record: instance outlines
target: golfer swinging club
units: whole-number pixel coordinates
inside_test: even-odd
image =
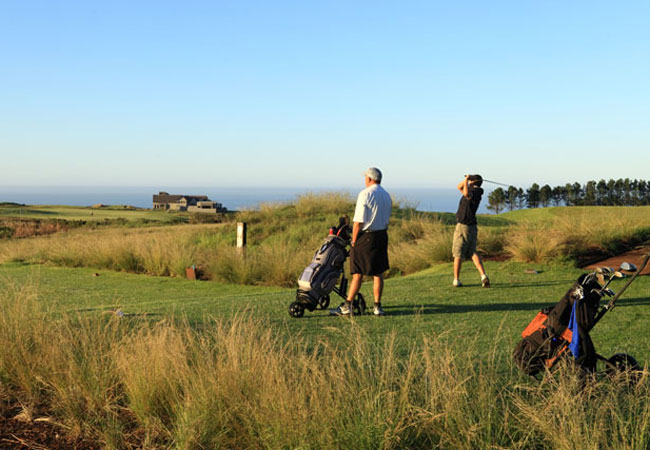
[[[481,276],[482,287],[489,288],[490,284],[480,257],[476,252],[478,231],[477,227],[476,212],[479,206],[484,191],[481,187],[483,179],[480,175],[466,175],[464,179],[457,186],[462,194],[456,215],[457,223],[454,234],[453,239],[452,251],[454,259],[454,274],[453,287],[459,287],[463,286],[459,279],[462,260],[471,258]]]
[[[345,303],[330,312],[336,315],[350,315],[352,310],[352,302],[360,289],[364,275],[373,277],[374,315],[383,316],[384,312],[381,306],[381,299],[384,285],[383,274],[389,268],[388,253],[388,240],[387,229],[392,206],[392,200],[389,194],[380,186],[382,179],[382,174],[379,169],[372,167],[365,172],[365,184],[366,188],[359,193],[354,214],[350,258],[350,270],[352,278]]]

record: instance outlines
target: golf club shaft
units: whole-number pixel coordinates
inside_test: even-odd
[[[488,182],[489,183],[498,185],[506,187],[510,187],[511,185],[506,184],[490,180],[487,179],[483,179],[484,182]]]

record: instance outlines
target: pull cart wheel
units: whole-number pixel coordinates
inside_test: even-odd
[[[327,309],[330,303],[330,297],[329,295],[325,295],[318,300],[318,305],[321,310],[323,310]]]
[[[304,314],[304,306],[296,302],[292,302],[289,307],[289,313],[291,317],[298,318],[302,317]]]
[[[631,356],[623,353],[619,353],[614,355],[607,360],[607,372],[612,375],[629,371],[640,371],[641,368],[636,360]]]

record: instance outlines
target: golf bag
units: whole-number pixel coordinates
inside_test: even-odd
[[[557,304],[552,307],[542,309],[524,330],[522,334],[522,339],[515,349],[513,355],[514,360],[520,369],[529,375],[535,375],[546,368],[551,368],[561,356],[572,354],[578,366],[588,371],[595,371],[597,356],[589,332],[595,325],[603,290],[595,274],[585,274],[580,276]]]
[[[618,270],[608,267],[598,267],[591,273],[581,275],[559,302],[552,307],[541,310],[522,332],[522,340],[516,347],[513,354],[514,361],[526,374],[534,376],[543,370],[552,368],[560,359],[572,356],[575,364],[587,373],[595,373],[597,361],[603,361],[607,374],[625,373],[638,373],[640,366],[632,356],[622,353],[618,353],[607,359],[597,354],[589,333],[608,311],[613,309],[618,299],[645,268],[650,260],[650,253],[644,257],[639,269],[633,264],[623,262]],[[627,278],[621,271],[635,272],[617,294],[607,287],[616,278]],[[600,301],[604,296],[611,297],[608,303],[601,308]]]
[[[344,264],[349,254],[347,247],[350,243],[351,233],[348,216],[340,217],[338,226],[330,228],[329,235],[316,252],[311,262],[304,270],[298,280],[298,289],[296,293],[296,300],[289,305],[289,313],[291,317],[298,318],[303,316],[305,309],[312,311],[318,308],[327,309],[330,302],[330,293],[333,292],[345,300],[349,280],[344,276]],[[357,293],[353,302],[354,314],[365,314],[366,304],[361,293]]]
[[[338,235],[330,235],[325,240],[321,246],[316,252],[311,262],[304,270],[298,281],[299,291],[307,294],[312,297],[317,301],[329,294],[337,283],[343,271],[343,265],[347,258],[346,241]]]

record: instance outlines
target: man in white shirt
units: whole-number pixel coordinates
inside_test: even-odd
[[[379,169],[372,167],[365,172],[365,182],[366,188],[359,193],[357,200],[353,222],[353,229],[351,241],[350,264],[350,269],[352,276],[346,302],[332,312],[338,315],[349,315],[352,308],[352,302],[360,289],[364,275],[373,277],[374,314],[378,316],[384,315],[381,305],[381,299],[384,285],[383,274],[389,268],[388,253],[388,239],[387,230],[392,207],[392,200],[389,194],[381,187],[382,174]]]

